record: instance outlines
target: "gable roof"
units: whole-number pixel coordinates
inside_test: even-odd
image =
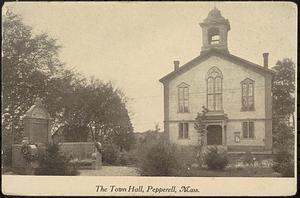
[[[234,55],[213,48],[213,49],[210,50],[193,59],[185,64],[175,71],[173,71],[168,74],[159,80],[160,82],[164,83],[169,81],[179,75],[192,68],[202,62],[206,60],[210,57],[212,56],[216,56],[224,59],[238,64],[261,74],[269,73],[270,74],[275,74],[275,72],[274,71],[257,64],[251,62]]]

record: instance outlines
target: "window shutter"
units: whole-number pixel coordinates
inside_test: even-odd
[[[242,125],[243,134],[243,138],[248,138],[248,122],[243,122]]]
[[[254,138],[254,122],[249,122],[249,138]]]

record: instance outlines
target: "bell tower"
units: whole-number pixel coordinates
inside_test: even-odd
[[[228,32],[230,29],[230,25],[229,21],[222,16],[220,10],[219,11],[216,7],[212,10],[211,10],[206,18],[201,24],[200,22],[200,26],[202,29],[202,34],[203,42],[201,50],[201,53],[205,52],[213,48],[220,50],[224,52],[229,53],[227,43],[227,38]]]

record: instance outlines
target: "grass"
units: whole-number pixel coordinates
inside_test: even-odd
[[[12,172],[12,168],[8,166],[4,166],[0,169],[2,169],[2,174],[11,174]]]
[[[197,177],[279,177],[281,176],[277,173],[271,168],[258,168],[250,167],[246,167],[244,168],[227,168],[223,170],[211,170],[207,168],[190,169],[188,175],[188,176]]]

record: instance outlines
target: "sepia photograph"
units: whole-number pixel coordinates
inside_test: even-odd
[[[6,2],[2,8],[2,43],[1,72],[2,90],[1,94],[2,136],[1,148],[2,192],[7,195],[52,195],[169,196],[189,196],[294,195],[297,190],[297,52],[297,5],[291,2],[198,2]]]

